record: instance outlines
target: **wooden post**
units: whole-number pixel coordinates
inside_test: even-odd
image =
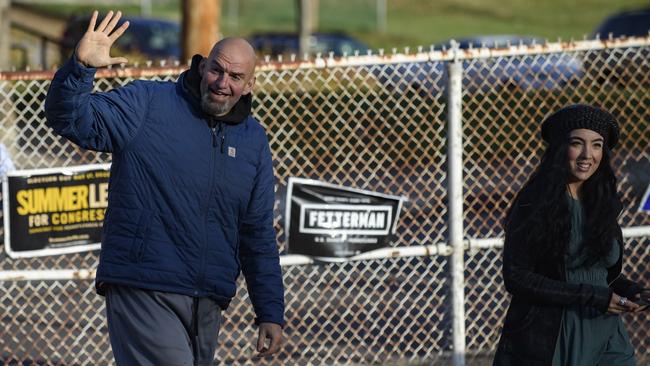
[[[183,17],[182,24],[182,61],[189,61],[194,54],[200,54],[207,56],[215,42],[220,39],[220,29],[219,24],[221,9],[221,0],[182,0],[182,13]]]

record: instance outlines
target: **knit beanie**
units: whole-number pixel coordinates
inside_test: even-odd
[[[614,116],[608,112],[600,108],[592,106],[580,104],[565,107],[548,116],[542,124],[542,136],[543,140],[550,144],[557,143],[566,140],[569,132],[576,129],[588,129],[598,133],[602,136],[608,148],[611,149],[616,146],[619,135],[618,125]]]

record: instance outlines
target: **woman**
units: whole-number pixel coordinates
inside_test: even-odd
[[[640,304],[650,299],[650,292],[621,276],[623,245],[621,230],[616,221],[622,207],[616,193],[616,179],[610,165],[610,151],[618,141],[618,128],[615,118],[605,110],[585,105],[574,105],[563,108],[549,116],[542,124],[542,137],[548,144],[539,166],[516,197],[506,219],[503,271],[505,286],[512,296],[495,359],[494,365],[590,365],[635,365],[634,351],[618,314],[642,310]]]

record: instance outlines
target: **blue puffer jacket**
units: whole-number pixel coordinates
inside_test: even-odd
[[[201,111],[195,81],[187,83],[190,77],[199,78],[195,61],[191,70],[182,74],[178,82],[135,81],[106,93],[92,93],[95,69],[82,67],[73,57],[55,74],[45,104],[47,124],[59,134],[84,148],[112,153],[109,199],[96,282],[100,295],[104,284],[117,284],[216,299],[225,310],[236,291],[236,280],[242,268],[257,317],[256,322],[284,323],[283,283],[273,223],[274,181],[270,151],[265,131],[250,114],[250,95],[242,97],[236,108],[242,117],[237,121],[213,121]]]

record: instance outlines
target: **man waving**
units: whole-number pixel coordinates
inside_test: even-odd
[[[251,115],[251,92],[254,85],[255,53],[244,39],[226,38],[215,44],[208,57],[194,56],[190,69],[181,74],[177,82],[136,81],[105,93],[92,93],[94,75],[97,68],[128,62],[124,57],[110,57],[110,46],[128,29],[128,21],[118,26],[121,14],[111,12],[97,25],[98,13],[94,12],[86,32],[69,61],[56,73],[49,90],[45,106],[47,123],[57,133],[84,148],[113,153],[108,204],[96,281],[97,292],[105,296],[110,340],[117,365],[207,365],[213,363],[221,317],[236,291],[236,279],[242,270],[260,329],[256,347],[261,357],[277,353],[281,345],[284,320],[283,284],[273,224],[274,180],[270,150],[264,129]]]

